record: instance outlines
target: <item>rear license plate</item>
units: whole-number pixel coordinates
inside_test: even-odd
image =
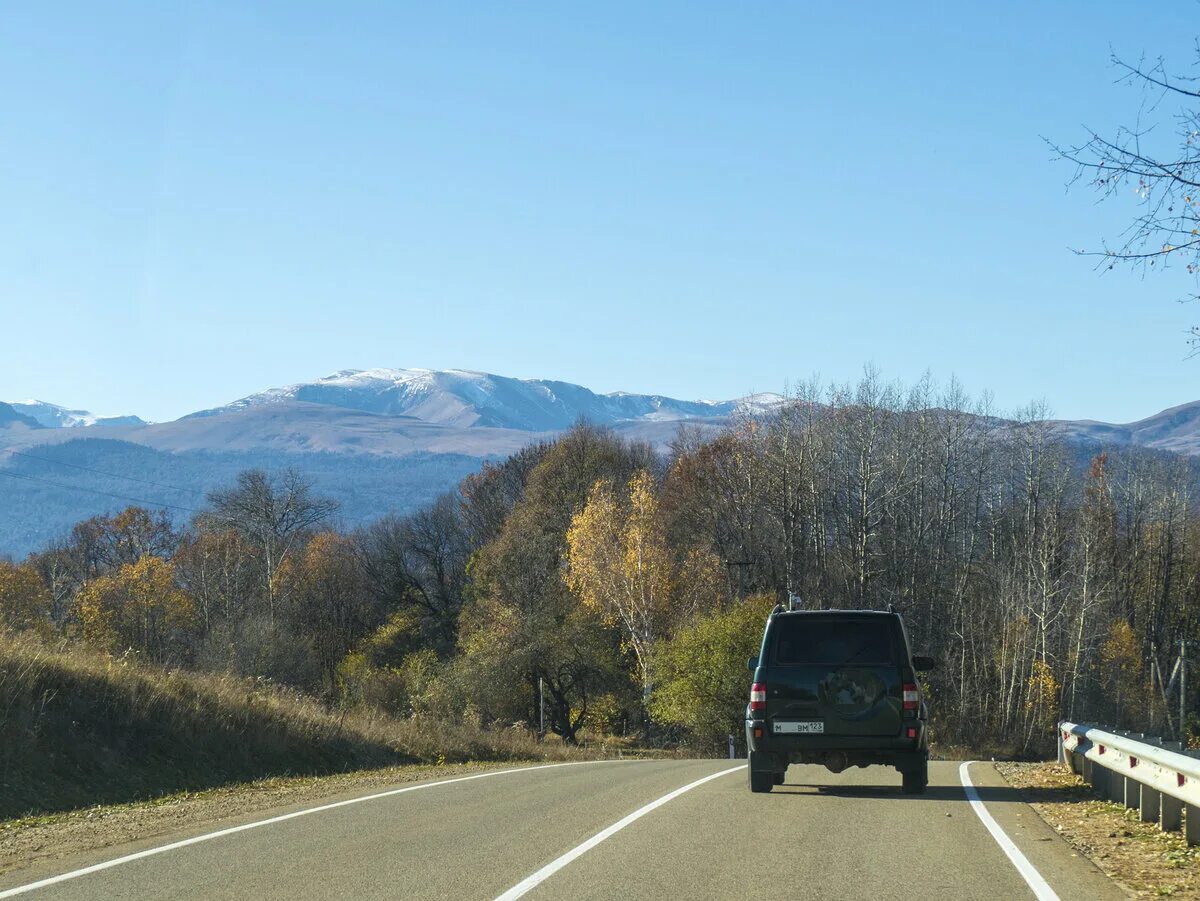
[[[811,734],[823,734],[824,730],[824,725],[823,721],[800,721],[780,722],[778,721],[774,723],[774,732],[779,734],[786,733]]]

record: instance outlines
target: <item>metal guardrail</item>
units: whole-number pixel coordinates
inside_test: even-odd
[[[1060,722],[1058,731],[1059,761],[1092,785],[1101,796],[1139,810],[1142,822],[1157,822],[1164,831],[1179,831],[1184,823],[1186,840],[1189,845],[1200,844],[1200,757],[1175,742],[1168,742],[1141,734],[1103,729],[1094,725]]]

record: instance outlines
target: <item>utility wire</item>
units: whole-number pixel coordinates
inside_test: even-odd
[[[8,454],[50,464],[63,466],[95,474],[132,481],[151,486],[203,496],[205,492],[192,488],[183,487],[135,477],[108,472],[80,465],[38,456],[15,450],[7,449]]]
[[[11,472],[0,468],[0,476],[4,476],[45,485],[67,491],[83,491],[145,506],[165,508],[203,515],[213,515],[205,511],[194,508],[171,504],[147,501],[146,500],[84,487],[67,485],[36,477]]]

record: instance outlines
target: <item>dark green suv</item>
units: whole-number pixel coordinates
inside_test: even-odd
[[[912,654],[901,617],[893,612],[831,610],[787,612],[778,607],[767,619],[759,657],[750,658],[749,667],[754,673],[746,719],[750,789],[755,792],[769,792],[774,784],[782,784],[789,763],[817,763],[836,773],[850,766],[893,765],[901,774],[904,793],[923,793],[928,781],[927,711],[914,673],[934,667],[933,658]]]

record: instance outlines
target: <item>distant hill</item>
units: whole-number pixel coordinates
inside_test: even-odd
[[[342,454],[317,451],[303,454],[258,450],[191,450],[173,453],[123,441],[88,437],[53,444],[0,448],[0,555],[20,556],[66,534],[74,523],[89,516],[119,510],[133,503],[165,508],[181,524],[190,519],[193,510],[204,506],[206,492],[229,485],[240,471],[249,468],[276,470],[293,465],[313,480],[316,491],[340,500],[339,523],[350,528],[394,512],[408,511],[425,504],[483,465],[483,457],[454,453],[415,452],[402,455]]]
[[[582,418],[665,450],[683,425],[715,432],[740,413],[769,414],[783,399],[777,394],[759,394],[725,401],[687,401],[664,396],[623,393],[599,394],[581,386],[552,380],[520,379],[463,370],[374,369],[346,370],[313,381],[257,392],[223,406],[190,414],[172,422],[148,423],[136,416],[103,417],[41,401],[0,405],[0,554],[21,555],[66,532],[75,521],[136,502],[169,506],[182,522],[203,502],[206,491],[229,483],[241,468],[293,466],[309,474],[319,490],[342,501],[342,525],[352,527],[389,512],[407,512],[448,489],[486,460],[501,458],[534,441],[549,439]],[[1087,452],[1089,448],[1130,445],[1200,456],[1200,401],[1167,410],[1131,424],[1114,424],[1091,421],[1055,421],[1053,425]]]
[[[1112,424],[1088,420],[1078,421],[1054,421],[1064,434],[1081,442],[1109,445],[1134,445],[1188,455],[1200,455],[1200,400],[1164,410],[1147,418],[1129,424]]]

